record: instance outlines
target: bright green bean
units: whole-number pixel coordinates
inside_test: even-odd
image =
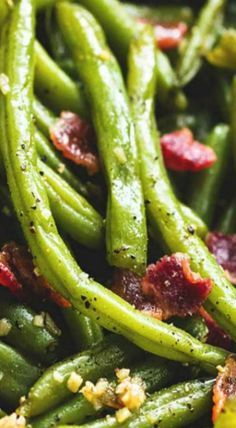
[[[195,175],[191,183],[191,188],[189,198],[189,205],[200,217],[208,226],[211,226],[215,208],[223,182],[225,178],[227,168],[230,157],[231,147],[229,135],[229,127],[226,125],[218,125],[213,130],[205,143],[213,149],[217,156],[217,161],[213,166]]]
[[[236,295],[235,290],[225,276],[223,271],[216,262],[215,258],[211,255],[205,245],[189,227],[188,223],[183,216],[178,202],[172,190],[164,167],[154,115],[155,71],[155,48],[152,36],[144,33],[144,39],[137,39],[132,48],[129,61],[130,69],[128,87],[134,119],[135,119],[137,140],[139,149],[141,175],[145,199],[149,201],[147,205],[147,215],[152,226],[152,230],[156,230],[156,237],[161,237],[166,246],[173,253],[180,252],[188,255],[193,269],[204,277],[212,279],[214,285],[206,303],[208,309],[216,320],[234,337],[236,321]]]
[[[59,26],[72,53],[80,77],[85,85],[89,100],[96,132],[101,159],[104,167],[108,188],[108,204],[106,219],[106,237],[107,257],[110,264],[117,267],[130,269],[140,273],[144,271],[146,265],[147,249],[147,239],[143,197],[139,178],[137,152],[133,126],[126,96],[124,85],[118,65],[112,54],[107,48],[102,31],[92,16],[83,9],[78,7],[73,15],[76,26],[72,29],[61,13],[58,14]],[[78,20],[75,14],[78,9]]]
[[[82,89],[63,72],[47,53],[43,47],[37,42],[35,42],[35,90],[40,99],[57,113],[68,110],[79,114],[83,117],[87,116],[88,111]]]
[[[225,0],[208,0],[204,4],[197,20],[191,31],[189,39],[184,46],[181,52],[177,69],[177,73],[180,85],[183,86],[190,82],[200,68],[202,62],[201,55],[204,49],[210,49],[213,45],[216,39],[219,26],[222,22],[224,6],[225,6]]]
[[[164,5],[152,6],[140,5],[128,3],[124,3],[123,7],[124,7],[126,11],[131,17],[136,18],[144,18],[154,20],[160,22],[164,22],[171,23],[176,22],[183,21],[191,25],[193,18],[193,13],[191,8],[187,6],[177,5]]]

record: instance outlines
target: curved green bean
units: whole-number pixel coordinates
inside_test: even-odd
[[[23,404],[22,410],[26,416],[33,416],[41,414],[51,409],[61,403],[67,398],[72,397],[72,392],[68,389],[67,384],[68,379],[74,371],[82,377],[84,381],[89,380],[93,382],[99,378],[112,375],[116,367],[123,367],[140,358],[143,353],[121,337],[113,335],[109,337],[95,347],[69,358],[54,365],[47,369],[30,390],[28,397],[27,402]],[[58,375],[60,379],[58,382]]]
[[[109,417],[86,424],[80,425],[80,427],[87,428],[147,428],[157,426],[160,428],[179,428],[194,422],[210,410],[212,403],[211,401],[212,389],[214,381],[210,380],[198,380],[187,382],[173,386],[151,395],[143,405],[139,411],[123,422],[119,423],[115,417]]]
[[[230,131],[228,125],[217,125],[210,134],[206,142],[214,151],[217,156],[217,161],[213,166],[195,175],[191,183],[191,192],[189,196],[189,205],[201,218],[208,226],[211,226],[215,207],[226,173],[226,171],[230,157],[231,148],[230,135],[229,136]]]
[[[177,74],[180,86],[183,86],[190,82],[200,68],[202,62],[201,55],[204,49],[210,49],[213,45],[216,39],[219,27],[222,23],[224,6],[225,6],[225,0],[208,0],[204,4],[197,19],[195,24],[192,28],[191,33],[188,40],[181,51],[179,61],[177,68]]]
[[[153,231],[155,229],[157,239],[161,237],[167,247],[172,252],[181,252],[187,254],[190,258],[192,268],[198,272],[204,277],[211,278],[214,285],[206,303],[208,309],[216,320],[235,338],[236,312],[236,294],[235,290],[225,276],[223,271],[216,262],[215,258],[211,255],[205,245],[191,229],[183,216],[178,202],[173,192],[164,167],[160,146],[158,133],[155,122],[154,111],[155,77],[155,48],[152,34],[144,31],[143,39],[137,39],[131,50],[129,65],[130,69],[128,81],[128,89],[135,122],[140,161],[141,175],[145,199],[149,201],[147,205],[147,215]]]
[[[211,371],[219,364],[223,364],[227,354],[224,350],[200,343],[189,335],[174,327],[153,319],[136,310],[122,299],[90,278],[78,266],[58,233],[51,215],[44,187],[36,171],[36,154],[34,146],[33,129],[31,125],[32,75],[34,46],[33,41],[33,29],[34,17],[31,0],[20,0],[14,9],[7,27],[3,31],[1,39],[0,60],[1,71],[8,75],[10,87],[15,91],[10,91],[4,96],[0,94],[0,128],[1,146],[13,203],[36,265],[54,288],[66,298],[70,300],[73,306],[84,314],[90,317],[109,330],[115,331],[122,334],[142,348],[157,355],[183,362],[199,363]],[[58,7],[71,23],[71,14],[78,7],[61,3]],[[22,30],[24,34],[24,45],[21,38]],[[37,203],[37,210],[30,208]]]
[[[84,95],[82,89],[63,71],[59,67],[47,53],[45,49],[36,40],[35,45],[35,79],[34,81],[36,93],[40,99],[57,113],[59,113],[63,110],[68,110],[79,114],[83,117],[88,116],[88,111]]]
[[[74,423],[81,424],[85,422],[87,418],[98,416],[104,409],[97,410],[80,394],[76,394],[75,397],[55,408],[43,415],[33,419],[31,422],[33,428],[42,428],[54,426],[58,423],[63,424],[72,424]],[[131,374],[133,376],[137,376],[145,382],[147,392],[151,393],[167,386],[176,379],[176,366],[166,362],[167,361],[156,358],[148,357],[147,361],[132,365]],[[114,377],[108,380],[113,382]]]
[[[107,258],[111,265],[136,271],[142,273],[146,267],[147,249],[146,220],[145,219],[144,204],[138,168],[137,151],[133,126],[126,96],[124,85],[117,62],[106,45],[102,31],[92,16],[79,6],[72,11],[75,24],[72,29],[59,9],[58,18],[59,26],[72,53],[80,77],[85,85],[89,100],[96,132],[98,145],[105,172],[108,189],[108,197],[106,221],[106,236]]]

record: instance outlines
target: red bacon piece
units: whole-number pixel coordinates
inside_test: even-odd
[[[212,232],[207,234],[206,243],[211,253],[215,256],[218,263],[222,266],[226,273],[230,281],[234,284],[236,284],[236,234],[224,234],[220,232]]]
[[[221,347],[228,350],[231,350],[233,345],[233,341],[231,339],[228,335],[215,321],[205,310],[202,306],[199,311],[199,313],[205,321],[208,328],[208,330],[207,343],[208,343],[215,346]]]
[[[227,358],[224,368],[219,371],[213,390],[213,401],[214,403],[212,417],[214,423],[218,417],[223,410],[227,399],[236,399],[236,358],[232,355]]]
[[[51,300],[58,305],[65,308],[70,307],[70,303],[59,294],[53,290],[50,285],[42,275],[36,275],[31,255],[24,246],[20,246],[13,242],[5,244],[0,254],[0,270],[3,266],[2,273],[0,272],[0,284],[9,288],[11,292],[12,292],[25,301],[29,301],[32,294],[38,296],[43,299]]]
[[[145,24],[149,24],[153,26],[157,45],[161,50],[165,50],[174,49],[179,46],[188,30],[188,26],[184,22],[162,23],[155,20],[144,18],[138,18],[138,21]]]
[[[142,278],[128,270],[123,269],[116,269],[114,274],[112,290],[121,297],[132,305],[137,309],[147,313],[152,316],[156,318],[161,319],[161,312],[150,299],[148,300],[143,294],[141,286],[141,282]]]
[[[79,165],[86,167],[89,174],[95,174],[99,169],[99,160],[93,143],[94,137],[92,129],[90,125],[76,114],[69,112],[62,112],[59,119],[56,122],[50,129],[50,137],[55,147],[62,152],[64,157],[69,159]]]
[[[165,256],[155,264],[150,265],[147,269],[146,274],[142,281],[142,289],[144,294],[147,298],[149,297],[154,301],[156,306],[162,311],[162,319],[165,320],[173,316],[184,317],[188,315],[191,315],[197,311],[205,300],[210,292],[212,287],[212,281],[209,279],[204,279],[198,274],[191,271],[189,259],[185,254],[177,253],[170,256]]]
[[[163,154],[166,167],[172,170],[177,171],[187,171],[196,172],[210,167],[216,162],[217,158],[215,153],[213,149],[198,142],[194,140],[192,132],[187,128],[183,128],[185,129],[175,131],[169,134],[166,134],[161,137],[161,146]]]

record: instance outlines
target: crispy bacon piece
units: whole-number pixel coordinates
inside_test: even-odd
[[[226,273],[230,281],[234,284],[236,284],[236,234],[225,234],[218,232],[212,232],[207,234],[206,243],[211,253],[215,255],[217,262],[222,266]]]
[[[169,134],[166,134],[161,137],[161,146],[163,154],[166,167],[172,170],[177,171],[187,171],[196,172],[210,167],[216,162],[217,158],[215,153],[213,149],[198,142],[194,140],[193,133],[187,128],[183,128],[185,129],[175,131]]]
[[[59,294],[53,290],[50,285],[42,275],[36,275],[31,255],[24,246],[20,246],[13,242],[5,244],[0,255],[0,269],[3,264],[2,275],[0,271],[0,284],[7,287],[15,294],[16,294],[24,300],[28,301],[30,296],[34,295],[39,296],[43,299],[51,300],[58,305],[65,308],[70,307],[70,303]]]
[[[151,300],[146,298],[142,292],[141,283],[142,278],[128,270],[123,269],[116,269],[114,274],[113,281],[112,290],[121,297],[125,300],[131,304],[137,309],[147,313],[156,318],[161,319],[162,312],[159,310]]]
[[[184,22],[162,23],[152,19],[138,18],[139,22],[143,23],[147,23],[153,26],[157,45],[161,50],[165,50],[174,49],[179,46],[188,30],[188,26]]]
[[[227,358],[224,368],[220,368],[213,390],[213,401],[214,403],[212,417],[214,423],[218,417],[223,410],[227,399],[236,399],[236,358],[232,355]]]
[[[146,274],[143,279],[127,270],[116,270],[114,277],[113,290],[115,292],[131,304],[135,306],[135,308],[145,312],[152,316],[161,320],[165,320],[173,316],[178,316],[183,317],[195,313],[199,308],[210,292],[212,284],[211,280],[203,279],[197,274],[191,271],[189,264],[189,260],[184,254],[175,254],[171,256],[165,256],[155,264],[150,265],[147,269]]]
[[[208,329],[207,343],[211,344],[212,345],[221,347],[228,350],[231,350],[233,345],[233,341],[231,339],[228,335],[215,321],[205,310],[202,306],[199,311],[199,313],[204,319]]]
[[[90,125],[76,114],[69,112],[62,112],[59,119],[56,122],[50,129],[50,136],[53,143],[58,150],[62,151],[63,156],[71,160],[77,164],[86,167],[89,174],[95,174],[99,169],[99,160],[93,143],[94,139],[93,131]]]
[[[165,320],[173,316],[184,317],[188,315],[191,315],[197,311],[205,300],[210,292],[212,287],[212,281],[209,279],[204,279],[198,274],[191,271],[189,259],[185,254],[177,253],[170,256],[165,256],[155,264],[150,265],[147,269],[146,274],[142,281],[142,289],[144,294],[147,298],[150,297],[154,301],[156,306],[162,311],[162,319]]]

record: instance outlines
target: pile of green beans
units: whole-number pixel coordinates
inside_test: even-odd
[[[235,156],[236,150],[236,78],[231,71],[220,71],[205,60],[227,25],[231,0],[208,0],[184,3],[173,0],[157,2],[106,0],[78,0],[74,2],[49,0],[17,0],[13,3],[0,0],[0,227],[1,245],[13,240],[26,247],[32,256],[33,268],[23,264],[19,266],[14,254],[0,253],[0,419],[14,412],[24,417],[32,428],[70,427],[119,428],[178,428],[211,427],[212,391],[215,380],[206,376],[215,376],[229,354],[229,350],[209,344],[211,336],[210,326],[197,311],[182,318],[177,316],[163,321],[137,308],[112,291],[114,273],[118,270],[130,271],[142,280],[148,266],[163,255],[182,253],[188,257],[192,271],[212,281],[212,289],[202,306],[232,339],[232,350],[236,339],[236,290],[205,244],[207,233],[214,231],[229,234],[236,234]],[[52,129],[63,111],[76,113],[93,129],[101,169],[94,175],[89,175],[85,169],[64,158],[51,141]],[[217,160],[212,166],[199,172],[168,172],[162,150],[162,134],[188,127],[197,139],[215,152]],[[144,403],[134,411],[127,408],[127,417],[119,421],[117,409],[106,405],[94,406],[81,392],[80,387],[106,379],[112,387],[120,382],[116,369],[130,369],[130,376],[139,379],[146,392]],[[33,275],[45,277],[52,292],[35,294],[34,284],[27,299],[19,292],[14,295],[5,285],[16,279],[25,292]],[[169,49],[168,44],[178,23],[188,30],[181,40],[174,40],[178,47]],[[69,141],[66,129],[62,144],[67,141],[75,151],[77,142]],[[87,147],[91,143],[85,138],[78,143]],[[162,44],[157,39],[159,30],[163,32]]]

